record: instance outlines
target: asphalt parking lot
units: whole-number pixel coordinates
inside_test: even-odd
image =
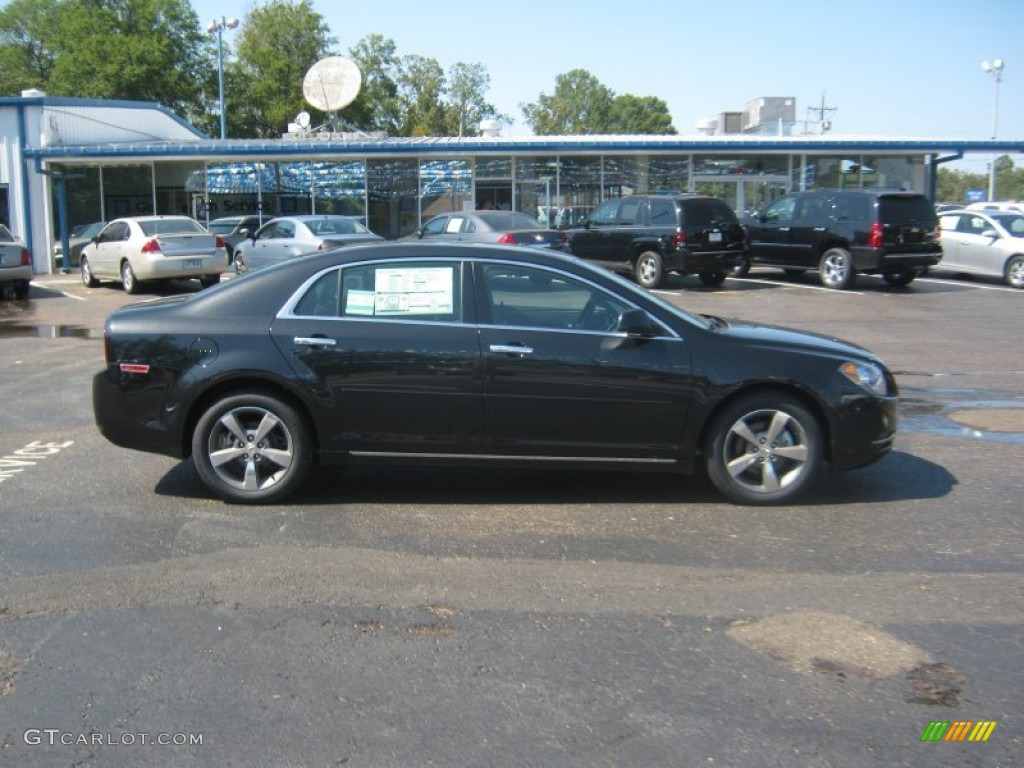
[[[1024,360],[1019,353],[1024,294],[991,281],[929,276],[901,290],[864,276],[850,292],[822,290],[814,277],[759,271],[708,290],[695,278],[671,278],[662,295],[693,311],[810,329],[862,344],[885,358],[901,386],[901,430],[893,453],[871,467],[832,477],[796,507],[746,508],[724,503],[707,481],[648,475],[378,468],[316,473],[307,487],[283,505],[244,509],[209,499],[191,463],[133,453],[105,443],[93,426],[89,386],[102,361],[102,319],[129,299],[114,285],[87,290],[75,276],[39,277],[27,302],[0,302],[0,399],[4,403],[0,475],[0,763],[23,766],[304,765],[453,765],[1008,766],[1018,764],[1023,742],[1024,535],[1018,485],[1024,458]],[[931,722],[997,723],[984,741],[921,741]],[[196,282],[157,287],[139,299],[199,288]]]

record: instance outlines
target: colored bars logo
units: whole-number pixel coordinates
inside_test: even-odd
[[[971,741],[982,742],[988,740],[997,724],[997,721],[931,721],[921,737],[921,742],[954,741]]]

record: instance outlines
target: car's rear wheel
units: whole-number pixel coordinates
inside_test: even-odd
[[[192,450],[197,471],[205,484],[216,494],[229,501],[243,503],[264,503],[277,501],[293,493],[304,480],[311,465],[312,452],[310,431],[301,415],[290,405],[272,396],[258,393],[241,393],[227,396],[210,406],[199,420],[193,435]]]
[[[883,274],[883,278],[889,286],[900,287],[907,286],[917,277],[917,273],[916,269],[911,268],[907,268],[902,270],[893,272],[887,272]]]
[[[21,281],[14,284],[13,289],[13,295],[16,300],[23,300],[27,299],[29,295],[30,283],[29,281]]]
[[[640,254],[636,262],[634,270],[635,278],[638,284],[645,288],[651,289],[660,287],[664,281],[665,276],[662,258],[657,252],[649,251]]]
[[[100,282],[92,273],[88,258],[83,255],[80,260],[80,272],[83,284],[87,287],[92,288],[99,286]]]
[[[1010,286],[1017,289],[1024,289],[1024,256],[1018,255],[1011,258],[1007,263],[1005,269],[1005,282]]]
[[[710,287],[716,287],[721,285],[725,280],[728,275],[724,272],[715,272],[705,271],[698,274],[699,278],[704,285]]]
[[[133,269],[127,259],[121,266],[121,280],[124,291],[128,294],[136,294],[139,290],[140,286],[140,282],[136,277]]]
[[[745,397],[727,408],[715,421],[708,436],[707,453],[707,469],[710,479],[722,494],[734,502],[746,504],[776,504],[789,502],[812,485],[821,470],[824,454],[824,445],[821,428],[816,418],[797,399],[784,395],[764,393]]]
[[[202,288],[208,288],[220,283],[221,277],[220,273],[215,275],[207,275],[200,277],[200,283]]]
[[[826,287],[834,289],[846,289],[852,286],[856,278],[856,272],[854,268],[851,254],[843,248],[832,248],[825,252],[821,258],[819,265],[820,282]]]

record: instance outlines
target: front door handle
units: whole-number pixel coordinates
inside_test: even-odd
[[[519,344],[492,344],[489,348],[490,352],[498,354],[506,354],[516,356],[523,356],[533,354],[533,348]]]

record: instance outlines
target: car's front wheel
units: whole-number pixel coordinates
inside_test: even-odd
[[[1011,258],[1007,263],[1005,269],[1005,282],[1010,286],[1017,289],[1024,289],[1024,256],[1018,255]]]
[[[722,494],[734,502],[745,504],[777,504],[789,502],[809,487],[819,474],[824,456],[824,446],[821,428],[817,420],[803,404],[791,396],[765,393],[745,397],[730,406],[715,420],[708,437],[706,462],[709,478]]]
[[[740,264],[739,264],[731,269],[730,274],[732,277],[741,278],[746,276],[751,272],[752,264],[750,257],[744,256]]]
[[[100,282],[93,274],[91,270],[91,266],[87,257],[83,255],[80,260],[80,271],[83,284],[90,289],[99,286]]]
[[[312,455],[311,433],[303,417],[290,405],[273,396],[260,393],[238,393],[223,398],[209,407],[198,421],[192,440],[192,448],[196,468],[203,482],[215,493],[228,501],[243,503],[265,503],[278,501],[293,493],[304,480],[310,468]]]
[[[648,251],[640,254],[636,262],[634,270],[635,278],[638,284],[647,289],[652,289],[660,287],[664,281],[665,274],[661,255],[653,251]]]
[[[852,286],[856,278],[856,273],[853,263],[852,255],[846,250],[842,248],[832,248],[825,252],[821,258],[819,265],[820,281],[826,287],[834,289],[845,289]]]
[[[236,251],[234,261],[234,268],[237,275],[245,274],[249,270],[243,253]]]

